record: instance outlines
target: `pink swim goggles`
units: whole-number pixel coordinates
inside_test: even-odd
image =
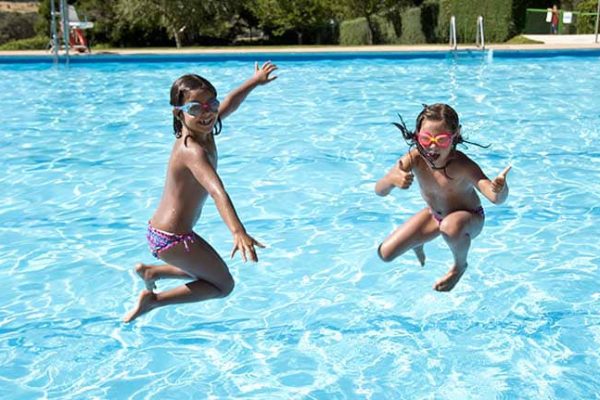
[[[422,131],[417,134],[417,139],[419,144],[423,147],[428,147],[434,144],[441,148],[448,148],[452,144],[454,135],[452,133],[446,132],[434,135],[426,131]]]

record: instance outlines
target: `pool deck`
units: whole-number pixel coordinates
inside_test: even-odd
[[[428,52],[437,51],[444,52],[450,49],[447,44],[437,45],[384,45],[362,46],[269,46],[193,47],[180,49],[172,48],[152,48],[112,49],[92,50],[92,54],[134,55],[139,54],[224,54],[257,53],[301,53],[340,52],[419,52],[424,51]],[[525,35],[528,39],[544,42],[539,44],[487,44],[485,49],[502,50],[553,50],[576,49],[600,49],[600,43],[595,43],[595,35]],[[49,51],[38,50],[36,51],[0,51],[0,55],[7,56],[52,55]],[[480,50],[473,44],[462,44],[458,46],[458,50]]]

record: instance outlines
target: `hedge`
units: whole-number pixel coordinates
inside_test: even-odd
[[[352,20],[344,21],[340,24],[340,45],[357,45],[380,44],[393,44],[399,42],[393,23],[390,19],[380,15],[371,16],[374,27],[373,38],[367,24],[366,18],[363,17]]]
[[[358,19],[343,21],[340,25],[340,44],[348,46],[357,45],[364,45],[372,43],[371,34],[368,28],[365,18],[356,18]]]
[[[11,41],[33,37],[36,33],[34,27],[35,24],[38,19],[38,14],[35,13],[0,12],[0,44],[6,43]]]
[[[449,37],[449,28],[450,18],[453,14],[456,18],[456,25],[458,42],[465,43],[474,43],[476,36],[477,18],[481,15],[484,19],[484,30],[486,42],[504,42],[515,33],[515,25],[512,19],[513,13],[513,0],[488,0],[484,1],[476,0],[440,0],[440,5],[436,35],[440,41],[448,41]]]
[[[372,18],[374,23],[376,32],[374,42],[377,44],[395,44],[399,42],[399,38],[393,23],[389,16],[384,16],[376,15]]]
[[[421,10],[417,7],[404,10],[400,14],[394,13],[390,13],[382,15],[373,15],[372,20],[374,28],[372,44],[407,44],[426,43],[426,38],[421,27]],[[371,43],[370,39],[371,35],[365,17],[342,22],[340,26],[340,44],[345,45],[366,45]]]
[[[583,13],[587,13],[584,15],[578,15],[576,23],[577,31],[578,34],[585,34],[594,33],[595,31],[596,15],[590,15],[590,13],[596,13],[597,9],[597,0],[584,0],[577,5],[576,10]]]
[[[415,7],[407,9],[402,12],[402,33],[400,39],[400,43],[405,44],[422,44],[427,42],[426,37],[423,31],[421,23],[421,15],[422,13],[421,8]]]
[[[420,7],[405,8],[399,15],[391,14],[374,16],[373,21],[375,28],[374,36],[372,40],[365,18],[342,22],[340,26],[340,44],[345,45],[388,44],[400,43],[404,44],[437,43],[448,42],[450,18],[453,14],[456,18],[458,41],[462,43],[476,43],[477,19],[480,14],[484,19],[484,30],[486,42],[505,42],[517,32],[517,25],[513,20],[513,16],[523,8],[520,0],[425,0]]]
[[[50,43],[50,38],[43,36],[37,36],[30,38],[17,40],[6,43],[0,46],[0,50],[12,51],[17,50],[43,50],[47,49]]]

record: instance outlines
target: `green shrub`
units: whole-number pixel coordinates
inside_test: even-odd
[[[577,31],[578,34],[594,33],[595,31],[596,15],[578,15],[576,23]],[[585,0],[577,4],[576,11],[588,14],[591,13],[596,13],[597,9],[597,0]]]
[[[421,20],[421,8],[414,7],[406,9],[402,13],[402,31],[400,43],[405,44],[419,44],[426,43],[427,41],[422,29]]]
[[[438,4],[439,7],[438,12],[438,21],[436,25],[435,32],[435,37],[438,42],[449,42],[449,32],[451,12],[446,4],[451,0],[441,0]]]
[[[352,20],[344,21],[340,24],[340,45],[358,45],[381,44],[391,44],[398,43],[399,39],[392,21],[384,16],[380,15],[373,15],[372,20],[374,28],[374,33],[370,32],[366,19],[363,17]]]
[[[6,43],[12,41],[31,37],[35,36],[35,31],[34,26],[38,18],[37,13],[0,12],[0,44]]]
[[[365,18],[363,17],[352,20],[342,21],[340,25],[340,44],[348,46],[357,45],[364,45],[372,43],[370,32]]]
[[[399,42],[399,38],[393,23],[389,18],[385,16],[375,15],[373,18],[373,22],[375,27],[374,44],[395,44]]]
[[[449,22],[452,15],[456,17],[458,41],[462,43],[476,43],[477,19],[480,14],[484,19],[484,32],[486,42],[503,42],[515,35],[517,29],[513,17],[513,12],[520,9],[517,5],[520,0],[426,0],[418,7],[409,8],[402,11],[399,18],[393,14],[389,14],[373,17],[375,31],[372,40],[365,18],[342,22],[340,29],[340,44],[349,45],[361,45],[373,43],[400,43],[404,44],[437,43],[447,42],[449,38]]]
[[[10,51],[19,50],[43,50],[47,49],[50,42],[50,38],[43,36],[36,36],[31,38],[16,40],[6,43],[0,46],[0,50]]]

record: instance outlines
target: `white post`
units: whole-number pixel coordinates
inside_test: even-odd
[[[600,10],[600,0],[598,0],[597,11],[595,27],[595,43],[598,43],[598,34],[599,28]]]

